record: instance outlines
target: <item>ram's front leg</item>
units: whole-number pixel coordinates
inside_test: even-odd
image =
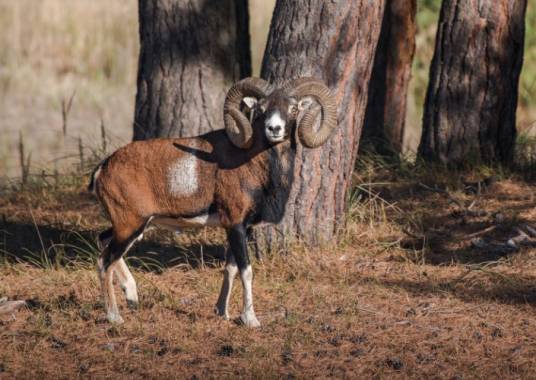
[[[246,229],[242,224],[231,227],[228,231],[228,239],[230,248],[233,254],[240,273],[243,289],[243,310],[240,316],[241,321],[248,327],[259,327],[260,324],[256,317],[253,304],[252,283],[253,274],[247,249],[247,244]]]

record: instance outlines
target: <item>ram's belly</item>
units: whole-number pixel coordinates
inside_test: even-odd
[[[193,228],[198,227],[211,226],[215,227],[220,226],[220,222],[219,215],[215,213],[211,214],[205,214],[194,217],[188,218],[178,218],[162,217],[158,217],[152,220],[151,224],[157,227],[163,228],[174,231],[177,231],[183,228]]]

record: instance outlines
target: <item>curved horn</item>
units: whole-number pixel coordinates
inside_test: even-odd
[[[247,96],[252,96],[258,98],[262,98],[266,96],[266,92],[269,86],[267,82],[259,78],[248,77],[239,81],[232,86],[227,93],[224,105],[224,123],[227,135],[233,144],[239,148],[246,149],[250,147],[252,143],[252,138],[253,132],[252,127],[248,119],[240,110],[240,104],[243,98]]]
[[[299,78],[289,82],[285,87],[289,93],[299,99],[307,96],[311,96],[320,104],[322,111],[322,118],[320,127],[316,133],[313,129],[314,123],[320,111],[311,109],[306,110],[299,123],[298,128],[298,135],[303,145],[309,148],[315,148],[320,146],[325,143],[337,125],[337,105],[334,98],[329,89],[322,81],[312,78]]]

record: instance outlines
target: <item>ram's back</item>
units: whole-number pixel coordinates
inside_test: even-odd
[[[206,212],[213,202],[217,164],[210,159],[212,147],[205,140],[198,138],[185,138],[183,139],[157,139],[133,142],[119,149],[101,163],[94,173],[92,181],[94,191],[108,213],[119,212],[136,215],[142,218],[154,216],[193,216]],[[113,220],[120,216],[116,215]]]

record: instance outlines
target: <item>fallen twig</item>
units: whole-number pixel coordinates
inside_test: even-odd
[[[472,240],[471,245],[475,247],[496,255],[503,256],[514,252],[518,249],[517,246],[514,246],[507,243],[496,243],[487,241],[484,239],[479,237]]]
[[[497,227],[495,224],[484,229],[473,233],[466,236],[465,238],[467,239],[471,239],[477,237],[478,237],[487,233],[494,231]]]
[[[524,229],[531,237],[536,238],[536,228],[528,224],[523,224],[522,226]]]
[[[531,237],[526,231],[528,232],[527,225],[523,225],[520,227],[515,227],[514,230],[517,234],[513,237],[509,239],[504,243],[489,242],[482,238],[478,237],[470,242],[475,248],[484,249],[495,254],[504,255],[517,251],[521,246],[528,245],[536,245],[536,238]],[[478,235],[493,230],[492,226],[484,230],[479,232]]]
[[[6,297],[5,297],[1,299],[0,300],[0,315],[11,314],[18,310],[19,309],[25,306],[27,306],[26,301],[8,301]]]
[[[519,227],[515,227],[514,229],[518,234],[514,237],[508,240],[506,244],[511,247],[517,249],[519,246],[527,244],[536,244],[536,240],[535,238],[531,238],[524,230]]]

